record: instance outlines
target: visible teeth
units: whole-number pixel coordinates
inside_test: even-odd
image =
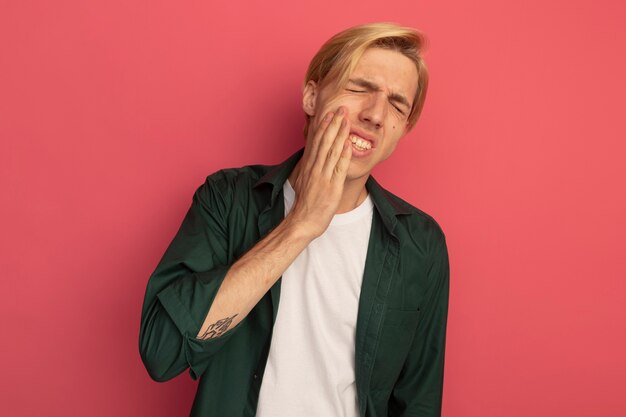
[[[359,150],[367,150],[371,149],[371,143],[356,136],[352,135],[351,134],[350,139],[354,146]]]

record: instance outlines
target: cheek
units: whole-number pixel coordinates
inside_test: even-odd
[[[337,96],[323,100],[321,100],[320,106],[318,110],[322,113],[326,114],[326,113],[331,111],[335,111],[341,106],[345,107],[349,114],[354,114],[358,113],[359,109],[359,101],[357,97],[353,97],[349,95],[343,94],[336,95]]]

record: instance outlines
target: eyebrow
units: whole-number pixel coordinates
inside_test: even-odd
[[[356,78],[354,79],[349,79],[348,82],[367,89],[371,91],[381,91],[380,86],[368,80],[361,78]],[[405,96],[399,93],[392,93],[388,96],[389,100],[397,102],[402,104],[406,106],[409,110],[413,107],[409,102]]]

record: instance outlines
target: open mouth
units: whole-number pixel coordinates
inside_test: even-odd
[[[368,150],[372,148],[372,146],[371,142],[353,134],[352,133],[349,137],[349,138],[354,148],[360,151],[364,151]]]

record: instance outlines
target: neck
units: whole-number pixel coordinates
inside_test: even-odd
[[[340,214],[348,212],[360,205],[366,198],[368,194],[365,185],[369,175],[353,179],[345,179],[343,193],[339,204],[335,214]],[[292,185],[295,184],[301,171],[302,166],[301,165],[302,159],[300,159],[289,176],[289,181]]]

